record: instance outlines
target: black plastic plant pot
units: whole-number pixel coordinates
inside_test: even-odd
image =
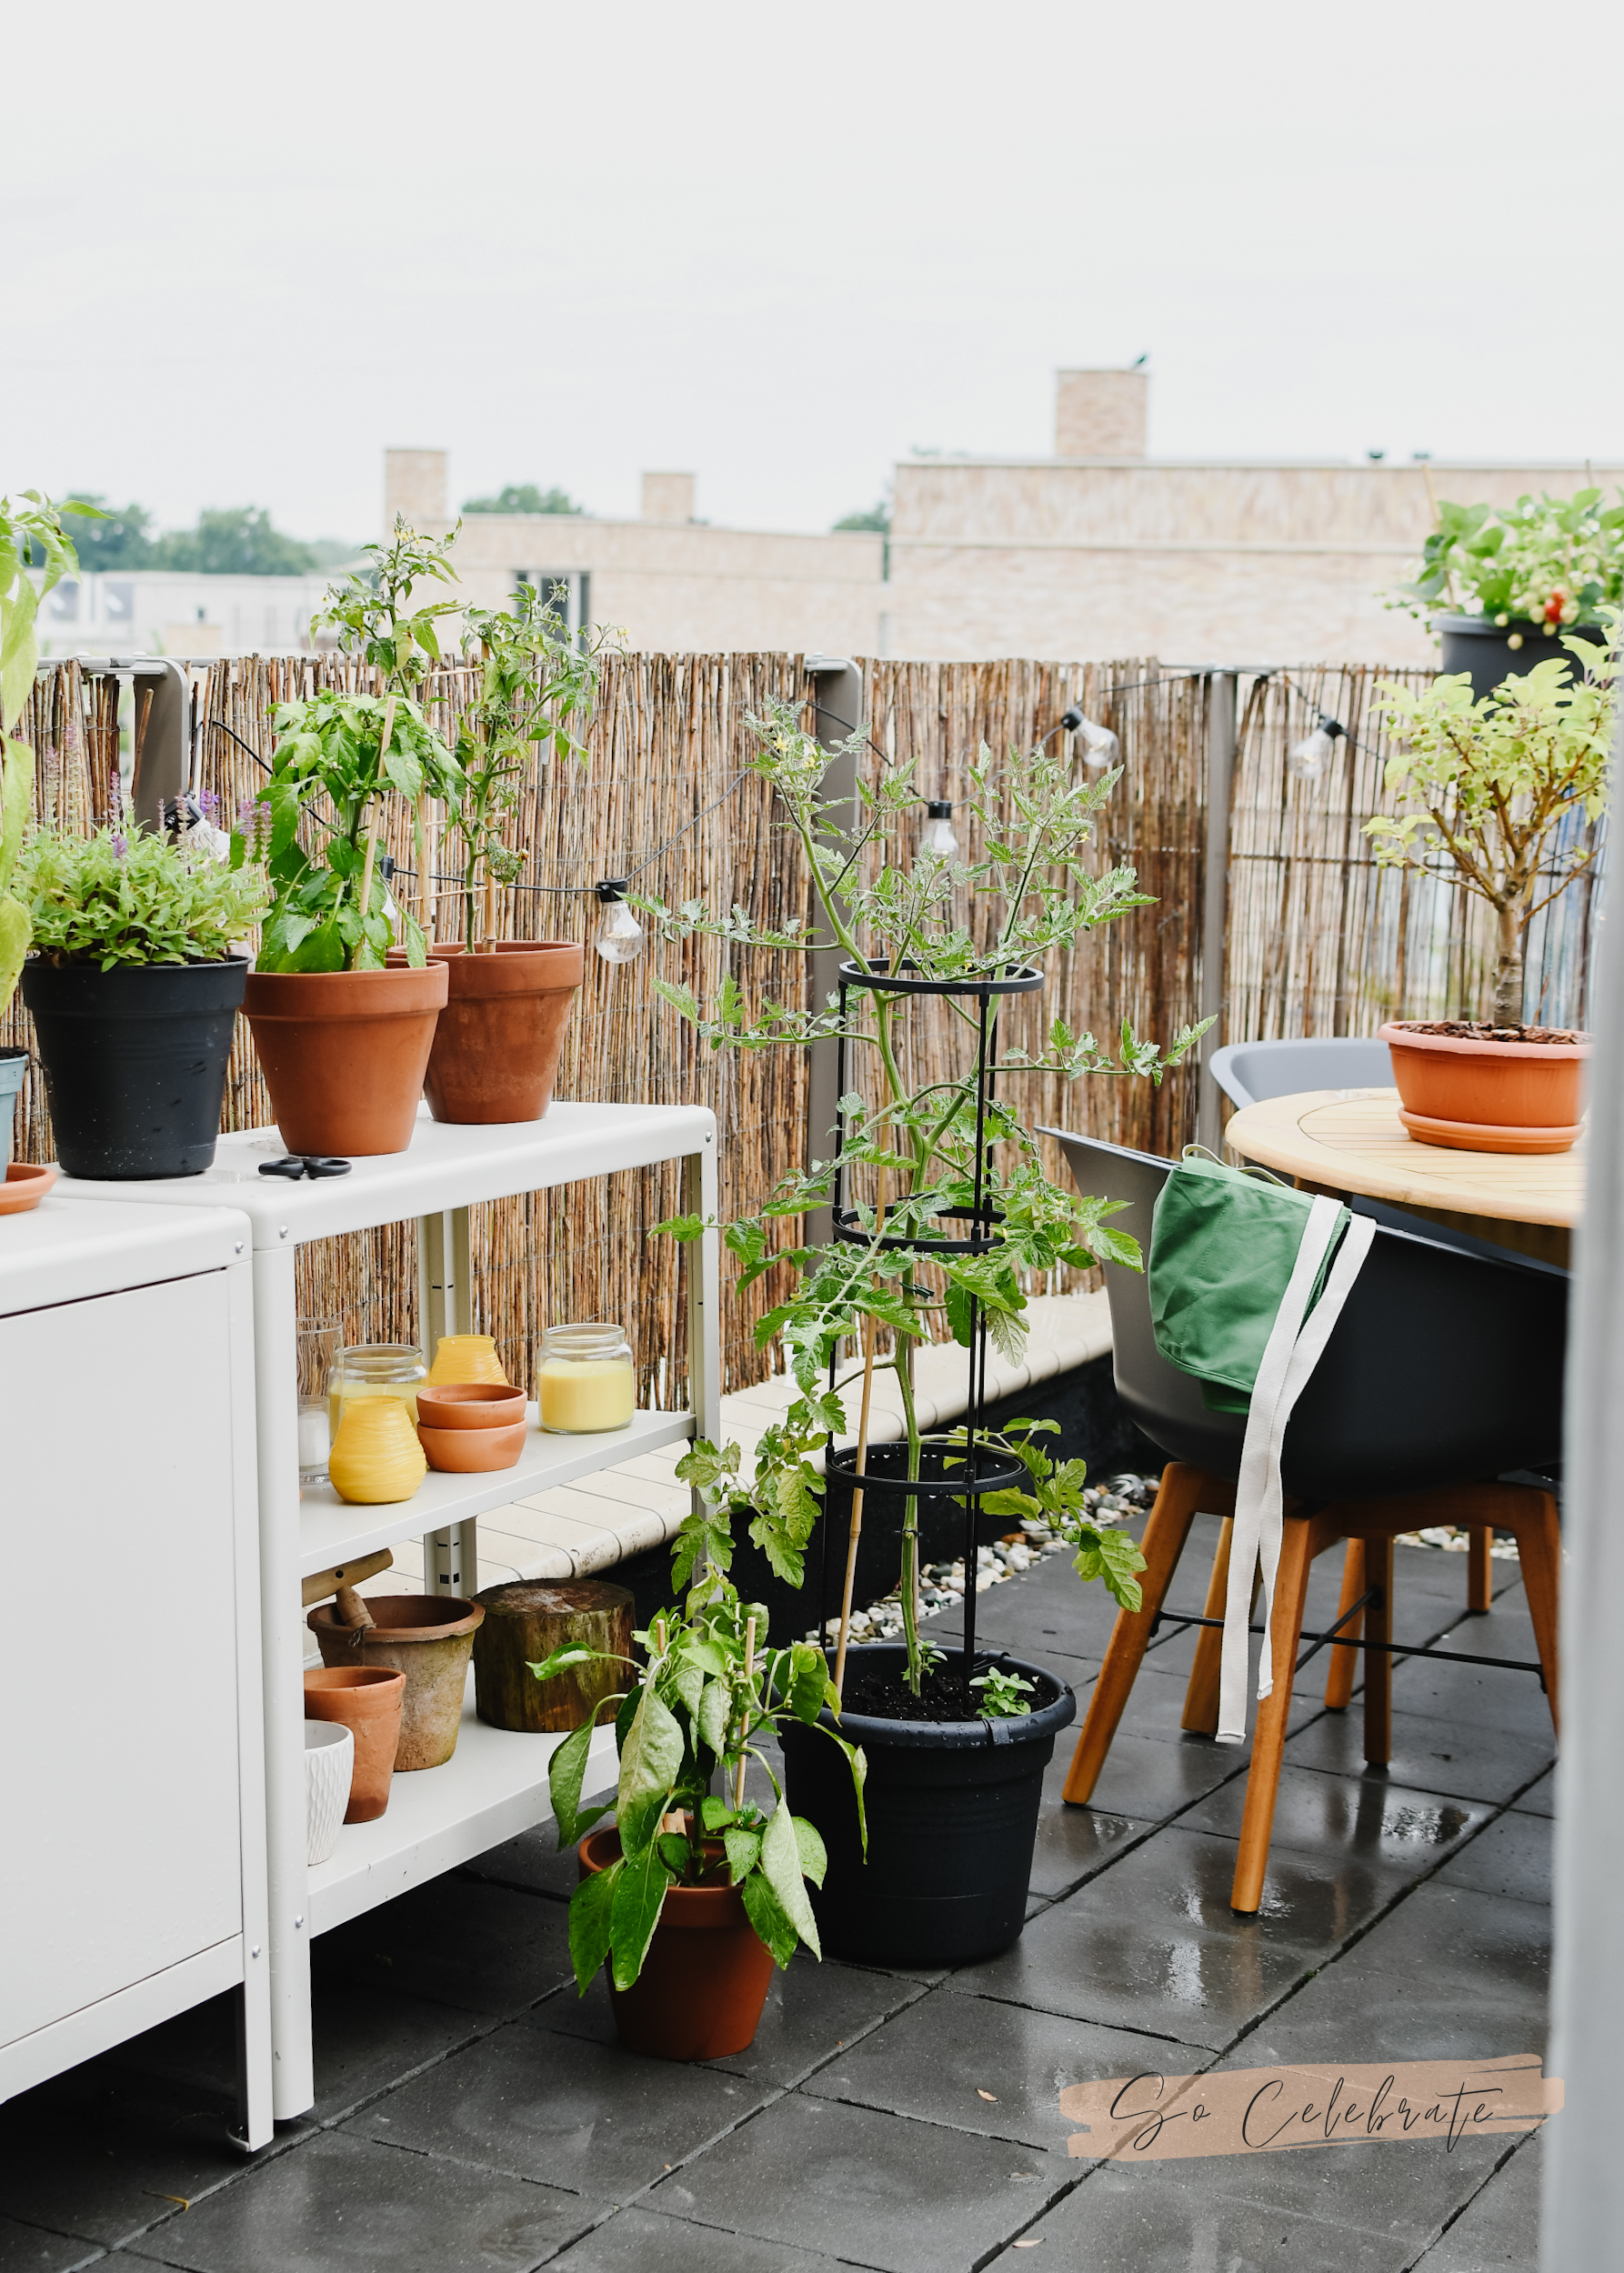
[[[53,965],[35,958],[25,964],[20,991],[34,1019],[59,1161],[71,1177],[141,1181],[201,1174],[212,1164],[236,1013],[244,996],[248,964],[237,957],[205,963],[116,967],[105,973],[95,965]]]
[[[829,1856],[824,1887],[810,1890],[825,1955],[878,1964],[958,1965],[990,1957],[1010,1947],[1022,1932],[1046,1768],[1059,1732],[1076,1717],[1076,1697],[1058,1677],[1030,1663],[1001,1656],[994,1663],[1035,1683],[1035,1710],[1007,1720],[907,1721],[844,1711],[839,1732],[865,1751],[868,1853],[864,1862],[849,1770],[845,1756],[819,1729],[789,1721],[781,1726],[787,1797],[793,1812],[810,1820],[822,1835]],[[853,1695],[867,1667],[899,1675],[907,1657],[899,1644],[853,1647],[847,1660],[847,1692]],[[837,1725],[826,1708],[823,1726]]]
[[[1527,619],[1512,619],[1503,627],[1484,617],[1445,616],[1433,620],[1441,639],[1440,670],[1446,674],[1470,673],[1474,699],[1481,699],[1509,676],[1527,675],[1539,662],[1554,657],[1566,663],[1577,676],[1579,664],[1561,641],[1565,632],[1605,648],[1608,634],[1604,625],[1575,624],[1549,634],[1545,626]],[[1515,636],[1519,643],[1514,647],[1510,643]]]

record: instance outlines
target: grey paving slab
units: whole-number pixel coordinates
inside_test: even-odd
[[[1237,1850],[1231,1840],[1169,1828],[1033,1921],[1011,1952],[949,1977],[952,1993],[985,1997],[1218,2049],[1322,1963],[1354,1929],[1372,1918],[1389,1892],[1380,1870],[1353,1857],[1336,1867],[1283,1853],[1272,1858],[1258,1917],[1238,1918],[1228,1907]]]
[[[556,1827],[549,1826],[518,1835],[463,1866],[467,1875],[495,1884],[550,1897],[567,1902],[579,1878],[575,1847],[558,1852]]]
[[[656,2189],[651,2207],[895,2273],[969,2273],[1004,2239],[1019,2231],[1074,2175],[1065,2159],[1038,2150],[796,2092],[787,2096]]]
[[[1516,2148],[1440,2238],[1418,2260],[1414,2273],[1538,2273],[1539,2207],[1542,2169],[1542,2134],[1536,2133]]]
[[[938,1989],[833,2060],[802,2087],[807,2092],[1064,2153],[1076,2125],[1060,2115],[1059,2093],[1076,2082],[1167,2070],[1187,2074],[1202,2065],[1202,2056],[1153,2038],[978,1998],[954,1996]]]
[[[1188,1688],[1188,1671],[1158,1663],[1161,1652],[1150,1652],[1141,1665],[1120,1724],[1120,1734],[1158,1737],[1174,1743],[1184,1743],[1188,1733],[1181,1727]],[[1304,1727],[1325,1709],[1322,1697],[1323,1679],[1318,1684],[1308,1678],[1294,1693],[1288,1730]],[[1079,1693],[1079,1711],[1087,1711],[1088,1692]]]
[[[1463,1847],[1439,1873],[1439,1883],[1469,1887],[1547,1906],[1551,1899],[1552,1825],[1549,1819],[1528,1813],[1507,1812]]]
[[[0,2273],[76,2273],[76,2268],[106,2262],[106,2253],[96,2246],[87,2246],[84,2240],[54,2234],[0,2215]]]
[[[1559,1768],[1553,1767],[1536,1779],[1530,1787],[1513,1798],[1510,1804],[1514,1811],[1540,1815],[1554,1819],[1559,1810]]]
[[[1537,1738],[1395,1709],[1387,1779],[1417,1790],[1505,1804],[1550,1761],[1555,1747],[1549,1734]],[[1288,1741],[1286,1757],[1293,1765],[1357,1777],[1365,1773],[1361,1713],[1325,1715]]]
[[[1529,1674],[1430,1658],[1402,1661],[1394,1669],[1392,1696],[1395,1709],[1486,1729],[1501,1731],[1555,1745],[1549,1702],[1538,1678]],[[1444,1640],[1469,1643],[1475,1638],[1469,1627],[1464,1636],[1447,1636]],[[1499,1654],[1498,1645],[1486,1641],[1480,1655]]]
[[[1270,1850],[1289,1850],[1334,1864],[1341,1857],[1358,1857],[1408,1877],[1429,1871],[1460,1847],[1469,1832],[1488,1822],[1491,1811],[1486,1805],[1415,1791],[1379,1777],[1346,1777],[1287,1765],[1280,1773]],[[1239,1834],[1246,1793],[1244,1778],[1218,1789],[1180,1819],[1181,1827],[1205,1830],[1233,1838]]]
[[[1068,1745],[1058,1751],[1046,1774],[1029,1884],[1034,1893],[1049,1900],[1068,1892],[1106,1866],[1122,1849],[1152,1828],[1148,1823],[1097,1807],[1074,1807],[1064,1805],[1059,1796],[1071,1755]]]
[[[610,2200],[621,2200],[650,2184],[701,2144],[738,2120],[755,2102],[743,2078],[636,2056],[615,2047],[567,2040],[532,2027],[509,2024],[415,2079],[351,2120],[346,2128],[380,2142],[472,2163]]]
[[[519,2011],[570,1978],[566,1908],[560,1903],[458,1875],[438,1878],[317,1938],[312,1949],[312,1972],[318,2013],[324,1998],[360,1983],[396,1988],[475,2013],[501,2018]]]
[[[207,2201],[175,2218],[128,2253],[195,2273],[526,2273],[604,2214],[609,2205],[562,2191],[330,2131],[323,2132]]]
[[[1235,2192],[1228,2159],[1132,2168],[1097,2165],[1068,2197],[1037,2220],[1023,2238],[1038,2242],[1042,2253],[1006,2250],[992,2261],[1006,2273],[1031,2265],[1063,2268],[1068,2273],[1407,2273],[1414,2246],[1406,2240],[1317,2218]],[[1248,2163],[1244,2175],[1250,2180],[1257,2166]],[[1302,2158],[1273,2156],[1271,2162]]]
[[[552,2261],[561,2273],[826,2273],[837,2261],[793,2246],[727,2232],[635,2207],[624,2209]]]
[[[170,2214],[173,2196],[191,2200],[243,2174],[243,2160],[226,2137],[236,2112],[232,2101],[209,2090],[123,2070],[104,2056],[0,2106],[0,2214],[23,2226],[73,2238],[77,2251],[61,2259],[65,2265],[84,2258],[88,2243],[114,2247]]]
[[[1225,1780],[1245,1770],[1245,1756],[1204,1737],[1188,1735],[1173,1742],[1118,1731],[1098,1777],[1088,1805],[1104,1812],[1142,1821],[1160,1821],[1178,1813]],[[1059,1777],[1063,1783],[1078,1731],[1063,1731],[1056,1748]],[[1046,1779],[1046,1795],[1055,1771],[1052,1767]]]

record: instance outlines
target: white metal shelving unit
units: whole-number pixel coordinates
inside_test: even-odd
[[[345,1177],[294,1183],[259,1175],[260,1163],[285,1151],[274,1128],[222,1137],[214,1167],[201,1177],[135,1185],[62,1181],[65,1196],[241,1209],[252,1225],[265,1707],[271,2024],[276,2118],[293,2118],[313,2104],[308,1939],[551,1817],[546,1767],[556,1740],[496,1730],[476,1720],[470,1679],[456,1753],[444,1767],[396,1777],[386,1815],[373,1824],[344,1827],[333,1859],[312,1873],[306,1868],[301,1577],[423,1533],[426,1588],[453,1597],[476,1586],[476,1518],[521,1495],[567,1483],[691,1434],[719,1435],[717,1243],[714,1227],[687,1251],[691,1413],[638,1413],[630,1428],[596,1438],[531,1437],[518,1467],[492,1476],[431,1475],[411,1501],[390,1507],[347,1507],[327,1487],[299,1495],[294,1253],[304,1243],[415,1217],[418,1220],[419,1328],[429,1353],[440,1333],[471,1330],[468,1208],[479,1203],[675,1160],[683,1164],[683,1208],[715,1223],[718,1140],[715,1117],[706,1107],[554,1104],[541,1122],[479,1127],[436,1124],[423,1108],[406,1153],[356,1160]],[[594,1740],[598,1782],[613,1780],[613,1730]]]

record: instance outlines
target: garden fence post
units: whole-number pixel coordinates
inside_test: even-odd
[[[824,746],[836,749],[856,727],[865,725],[863,676],[858,666],[847,659],[814,654],[804,659],[809,681],[810,730]],[[831,1039],[813,1044],[808,1052],[807,1158],[828,1158],[831,1152],[837,1092],[837,1044]],[[837,756],[823,777],[822,797],[837,826],[849,826],[855,816],[857,772],[855,756]],[[809,956],[808,1007],[820,1008],[836,991],[842,952],[836,945],[816,946]],[[803,1220],[803,1237],[808,1244],[826,1245],[833,1237],[832,1214],[826,1207],[809,1211]]]
[[[1199,1015],[1218,1021],[1201,1041],[1197,1122],[1197,1141],[1218,1154],[1221,1146],[1221,1100],[1217,1086],[1206,1068],[1212,1055],[1226,1039],[1227,976],[1226,948],[1228,844],[1233,781],[1237,753],[1237,673],[1216,671],[1207,676],[1208,705],[1207,796]]]

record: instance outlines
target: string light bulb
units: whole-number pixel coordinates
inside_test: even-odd
[[[647,935],[625,899],[627,878],[600,880],[593,889],[605,912],[596,944],[597,955],[610,964],[627,964],[637,959],[642,951]]]
[[[1334,755],[1336,740],[1345,737],[1346,730],[1339,722],[1325,714],[1318,714],[1315,727],[1308,735],[1290,746],[1288,755],[1288,768],[1293,777],[1304,781],[1316,781],[1323,776]]]
[[[920,850],[943,860],[951,860],[959,851],[959,843],[952,824],[952,803],[947,799],[928,799],[925,801],[927,818],[920,841]]]
[[[1113,731],[1088,718],[1079,706],[1074,705],[1063,714],[1061,726],[1080,737],[1084,763],[1088,769],[1098,771],[1120,763],[1120,746],[1118,737]]]

